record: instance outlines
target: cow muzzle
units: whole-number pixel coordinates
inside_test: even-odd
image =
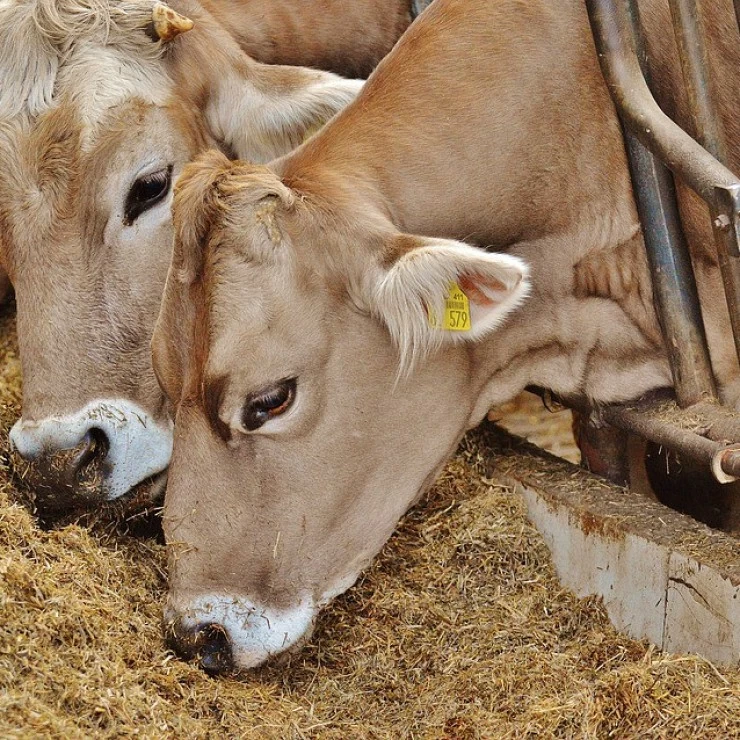
[[[163,488],[164,474],[171,456],[172,444],[172,424],[168,421],[164,424],[158,423],[142,409],[130,402],[116,399],[91,403],[75,414],[36,420],[19,420],[10,431],[10,442],[16,458],[15,470],[31,493],[36,508],[43,514],[54,514],[82,509],[93,509],[128,498],[142,483],[149,482],[151,489]]]
[[[287,610],[261,606],[247,599],[217,594],[195,597],[178,609],[170,598],[164,614],[165,633],[168,645],[186,660],[197,659],[201,668],[211,675],[237,672],[255,668],[283,653],[297,649],[310,637],[317,609],[309,599]]]

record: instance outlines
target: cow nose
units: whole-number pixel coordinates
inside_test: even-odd
[[[258,603],[243,595],[228,593],[174,594],[171,589],[164,612],[164,621],[168,643],[178,654],[187,659],[197,657],[202,667],[210,673],[239,672],[256,668],[296,648],[311,635],[315,616],[318,610],[314,601],[306,595],[292,607],[280,608]],[[181,563],[170,571],[170,578],[176,578]]]
[[[183,658],[188,659],[197,658],[202,669],[210,675],[221,675],[233,672],[235,668],[231,644],[226,631],[222,626],[214,623],[201,624],[193,628],[186,628],[180,621],[171,626],[168,636],[168,642],[171,648]]]
[[[43,514],[66,510],[99,502],[101,482],[106,472],[105,460],[109,449],[109,442],[104,432],[98,429],[90,429],[76,446],[63,450],[45,449],[35,454],[23,454],[16,448],[15,453],[20,460],[16,461],[15,468],[25,485],[33,491],[35,507]]]
[[[49,505],[56,509],[98,508],[103,504],[118,500],[125,505],[143,503],[136,496],[157,496],[162,489],[164,477],[172,452],[172,422],[168,419],[158,421],[136,404],[124,399],[104,399],[94,401],[67,415],[19,419],[10,431],[10,441],[14,454],[17,476],[28,482],[30,499],[41,493],[35,504]],[[151,484],[136,488],[147,480]],[[156,483],[155,475],[161,484]]]

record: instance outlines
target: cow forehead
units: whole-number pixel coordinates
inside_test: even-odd
[[[123,103],[135,99],[156,106],[164,105],[171,96],[173,86],[160,61],[134,59],[118,50],[91,46],[78,49],[72,58],[59,72],[58,83],[60,98],[70,100],[76,109],[81,128],[81,141],[83,150],[89,150],[95,145],[101,122],[105,119],[107,113]]]
[[[6,129],[14,128],[17,136],[33,134],[41,117],[54,114],[59,108],[64,109],[62,113],[79,131],[82,150],[87,152],[94,147],[101,130],[101,125],[109,118],[108,113],[129,101],[135,100],[156,106],[165,105],[172,95],[173,85],[161,62],[133,59],[115,49],[90,46],[85,46],[77,49],[57,72],[54,96],[42,106],[36,106],[36,113],[32,115],[27,111],[21,111],[12,116],[9,108],[0,108],[0,126],[4,123]]]
[[[0,119],[11,119],[21,115],[33,118],[57,104],[66,94],[81,95],[85,102],[79,109],[84,122],[95,122],[97,113],[134,91],[140,96],[161,86],[161,64],[162,44],[151,40],[145,32],[151,17],[154,0],[0,0],[0,97]]]
[[[294,263],[288,265],[256,263],[241,259],[239,254],[232,252],[215,261],[211,255],[204,278],[208,288],[194,299],[205,303],[197,313],[205,324],[198,329],[208,338],[208,363],[204,371],[209,376],[238,375],[246,385],[256,386],[269,382],[306,364],[311,358],[318,360],[325,350],[327,334],[338,328],[334,323],[334,302],[336,298],[317,277]]]

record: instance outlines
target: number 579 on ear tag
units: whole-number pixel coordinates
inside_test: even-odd
[[[473,328],[470,314],[469,299],[456,282],[451,282],[444,303],[443,313],[440,319],[432,307],[427,308],[429,324],[434,328],[450,331],[469,331]]]

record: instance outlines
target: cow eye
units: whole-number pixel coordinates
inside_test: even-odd
[[[171,165],[161,170],[139,177],[132,185],[127,196],[124,211],[124,224],[131,225],[143,213],[164,199],[170,191],[171,183],[172,167]]]
[[[242,415],[242,422],[246,430],[253,431],[260,427],[269,420],[281,415],[287,411],[294,401],[296,390],[296,378],[281,381],[248,397]]]

